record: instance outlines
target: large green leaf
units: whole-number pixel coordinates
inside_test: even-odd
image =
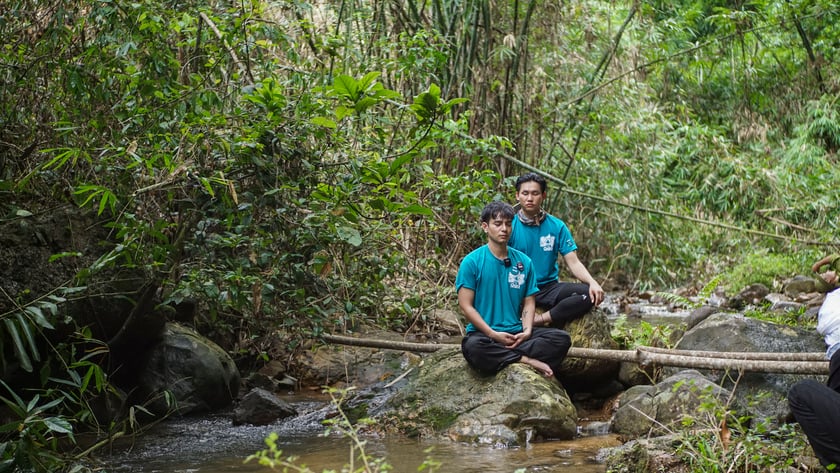
[[[33,372],[33,367],[32,362],[27,353],[26,347],[20,335],[18,328],[15,323],[16,319],[6,318],[3,321],[7,331],[12,340],[14,353],[15,353],[16,357],[20,363],[21,368],[28,372]]]
[[[17,312],[16,317],[18,320],[24,340],[28,343],[30,350],[30,354],[35,361],[41,361],[39,350],[37,346],[31,324],[28,318],[25,317],[23,313]]]
[[[351,227],[345,226],[341,226],[337,228],[338,236],[344,241],[349,244],[356,247],[360,246],[362,243],[362,238],[360,232],[356,229]]]

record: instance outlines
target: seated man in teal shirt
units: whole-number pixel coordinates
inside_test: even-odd
[[[557,328],[534,327],[535,301],[534,295],[538,292],[532,261],[523,253],[507,246],[511,232],[514,209],[508,204],[496,201],[485,206],[480,216],[481,226],[487,236],[487,243],[468,254],[461,262],[456,279],[456,288],[459,305],[469,323],[466,328],[467,333],[462,342],[462,353],[469,365],[481,374],[490,375],[495,374],[510,364],[519,362],[529,365],[545,376],[550,377],[556,372],[571,346],[571,336],[566,332]]]
[[[563,329],[566,323],[582,316],[603,301],[604,291],[577,256],[577,246],[568,227],[562,220],[547,213],[542,207],[546,194],[546,179],[535,173],[528,173],[519,177],[516,182],[516,197],[520,208],[513,221],[509,246],[523,252],[532,259],[537,275],[537,283],[539,290],[536,296],[536,306],[547,311],[535,317],[535,326],[549,325]],[[582,282],[560,282],[558,260],[561,255],[572,275]]]

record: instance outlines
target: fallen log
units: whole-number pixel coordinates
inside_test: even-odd
[[[571,347],[567,356],[575,358],[596,359],[615,361],[635,362],[642,366],[671,366],[700,369],[729,370],[749,372],[826,375],[829,364],[822,353],[766,353],[718,352],[671,350],[652,347],[639,347],[633,350],[615,350]],[[445,348],[459,348],[460,344],[444,343],[440,344],[428,343],[419,343],[361,338],[327,334],[321,336],[325,342],[352,346],[430,353]],[[823,361],[816,361],[819,355]]]
[[[676,354],[686,356],[733,359],[748,360],[783,361],[813,361],[815,362],[826,361],[825,352],[788,353],[770,352],[724,352],[668,349],[656,347],[643,346],[638,348],[653,353]]]

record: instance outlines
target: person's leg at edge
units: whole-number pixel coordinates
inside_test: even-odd
[[[497,373],[510,364],[519,361],[521,355],[497,342],[481,332],[473,332],[468,334],[462,339],[461,346],[463,356],[469,365],[474,369],[483,375],[491,375]]]
[[[827,382],[827,386],[831,389],[837,392],[840,392],[840,350],[836,350],[832,356],[829,367],[829,377]]]
[[[593,308],[594,304],[589,295],[589,285],[582,283],[563,283],[556,281],[541,287],[539,292],[536,296],[536,307],[550,308],[535,321],[536,325],[545,326],[549,321],[546,315],[550,316],[550,326],[563,328],[565,324],[582,316],[587,313]]]
[[[791,387],[788,393],[789,406],[796,420],[800,425],[805,433],[813,450],[823,466],[834,464],[840,465],[840,394],[813,379],[807,379],[797,383]]]

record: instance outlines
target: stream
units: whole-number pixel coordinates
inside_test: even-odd
[[[315,472],[330,470],[340,471],[343,466],[350,465],[351,444],[349,439],[333,435],[323,436],[324,428],[317,422],[330,400],[318,394],[283,397],[303,414],[268,426],[233,426],[228,414],[224,413],[206,417],[172,419],[155,427],[130,443],[126,441],[119,442],[110,454],[100,457],[100,472],[175,473],[267,472],[272,471],[253,462],[244,463],[246,457],[266,447],[263,440],[273,431],[279,434],[278,447],[282,449],[284,458],[291,455],[298,457],[296,465],[305,465]],[[597,458],[600,448],[621,445],[616,436],[605,433],[605,426],[594,425],[593,435],[580,437],[571,441],[534,442],[519,448],[499,448],[447,442],[439,442],[401,438],[363,437],[366,453],[372,457],[385,458],[394,472],[416,472],[427,458],[442,464],[435,471],[443,473],[530,472],[604,473],[606,466]]]
[[[341,471],[342,466],[350,464],[351,440],[337,436],[324,437],[321,428],[290,425],[283,423],[261,427],[232,425],[229,416],[171,420],[146,433],[132,445],[124,445],[115,449],[111,455],[100,458],[104,465],[101,471],[113,472],[206,473],[272,471],[253,462],[243,463],[246,457],[266,447],[262,440],[272,432],[279,433],[278,447],[282,449],[284,458],[290,455],[298,456],[297,465],[305,465],[315,472],[330,470]],[[533,472],[603,473],[606,466],[597,458],[600,448],[621,445],[615,436],[605,434],[568,441],[554,441],[533,443],[521,448],[500,448],[397,438],[365,438],[365,452],[372,457],[385,458],[395,472],[418,471],[418,467],[428,458],[441,463],[439,469],[423,471],[478,473],[526,471]]]
[[[352,462],[350,439],[334,435],[325,436],[321,420],[330,403],[327,395],[315,392],[279,395],[296,408],[300,415],[265,426],[232,425],[230,412],[222,412],[198,418],[174,418],[155,426],[134,439],[122,439],[106,454],[100,454],[98,470],[111,473],[204,473],[273,471],[252,461],[245,464],[246,457],[266,448],[264,440],[271,432],[279,433],[278,445],[285,458],[292,455],[298,458],[294,463],[319,473],[326,470],[340,471]],[[423,469],[442,473],[529,472],[603,473],[607,470],[598,453],[601,449],[622,444],[616,436],[608,433],[607,422],[590,422],[579,425],[579,437],[570,441],[550,441],[532,442],[520,448],[501,448],[425,440],[364,436],[365,452],[372,458],[384,458],[393,469],[372,471],[391,471],[399,473],[417,471],[426,459],[441,463],[437,469]],[[637,324],[643,320],[653,325],[678,323],[688,312],[673,312],[655,305],[642,303],[629,307],[628,324]],[[612,319],[619,316],[618,309],[608,298],[603,307]],[[361,465],[355,463],[348,471],[355,472]]]

